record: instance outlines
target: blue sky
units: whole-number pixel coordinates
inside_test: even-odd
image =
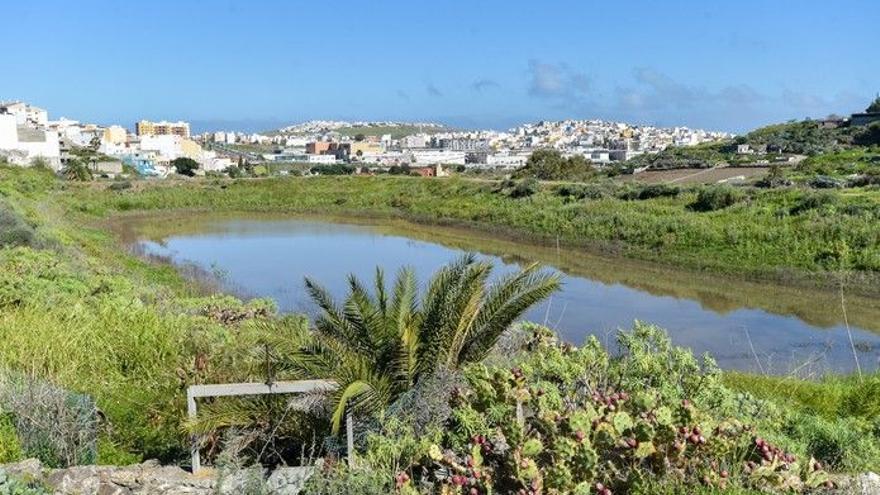
[[[567,118],[602,118],[663,125],[682,125],[740,131],[767,123],[862,110],[880,87],[880,1],[759,1],[477,1],[233,1],[4,1],[0,44],[3,48],[0,99],[23,99],[50,110],[50,116],[133,126],[135,119],[188,119],[200,128],[263,129],[314,118],[428,120],[464,127],[505,128],[524,121]]]

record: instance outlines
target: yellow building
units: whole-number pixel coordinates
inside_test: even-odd
[[[109,127],[104,130],[103,139],[103,143],[120,144],[124,144],[127,139],[127,133],[126,129],[120,126],[114,126]]]
[[[353,158],[357,158],[364,155],[381,153],[383,151],[382,146],[378,143],[363,141],[355,141],[350,144],[350,156]]]
[[[188,139],[182,139],[180,143],[181,153],[183,156],[194,159],[199,159],[201,156],[203,151],[200,145],[196,142],[192,140]]]
[[[174,135],[189,139],[190,133],[190,127],[188,123],[183,121],[173,122],[162,121],[156,122],[141,120],[136,125],[136,132],[138,136]]]

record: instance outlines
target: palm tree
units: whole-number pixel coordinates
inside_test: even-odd
[[[307,277],[306,288],[322,313],[315,323],[317,346],[299,356],[298,362],[313,376],[320,374],[333,378],[339,385],[334,397],[333,430],[337,432],[347,411],[369,413],[382,409],[425,377],[442,368],[453,369],[483,359],[504,331],[531,306],[549,296],[560,284],[558,276],[541,272],[536,264],[487,284],[492,268],[491,263],[476,260],[475,255],[469,254],[440,269],[429,283],[420,301],[414,272],[409,268],[400,269],[390,294],[386,288],[383,271],[377,268],[372,294],[353,274],[348,278],[349,292],[343,304],[337,304],[325,289]]]
[[[77,159],[73,159],[67,164],[62,171],[63,176],[68,180],[73,181],[88,181],[92,179],[92,172],[85,163]]]

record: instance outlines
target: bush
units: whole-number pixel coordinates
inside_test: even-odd
[[[676,197],[680,194],[681,190],[678,186],[665,184],[653,184],[626,190],[617,195],[620,199],[629,200],[644,200],[662,197]]]
[[[8,474],[0,467],[0,495],[49,495],[50,491],[36,482],[14,478]]]
[[[0,464],[15,462],[23,458],[24,454],[13,423],[12,417],[7,414],[0,414]]]
[[[790,214],[794,215],[798,215],[808,211],[818,209],[836,204],[838,197],[831,193],[823,192],[821,193],[806,193],[790,210]]]
[[[830,189],[842,187],[843,183],[839,180],[828,176],[820,175],[811,179],[808,183],[811,187],[819,189]]]
[[[355,167],[343,164],[336,164],[332,165],[327,165],[315,166],[310,169],[311,173],[321,175],[352,175],[355,171]]]
[[[532,153],[525,166],[513,173],[515,178],[530,178],[547,181],[577,181],[588,180],[596,174],[590,162],[581,155],[577,155],[566,158],[559,151],[551,149],[539,149]]]
[[[199,169],[199,163],[193,159],[186,157],[180,157],[171,161],[171,165],[178,174],[185,176],[192,177],[195,175],[195,171]]]
[[[744,199],[744,195],[741,191],[728,186],[710,186],[700,190],[695,201],[688,206],[691,210],[703,212],[714,211],[730,207]]]
[[[0,411],[9,415],[12,419],[20,441],[22,450],[26,456],[39,458],[45,465],[52,467],[64,467],[72,465],[94,463],[97,456],[97,410],[91,398],[61,389],[43,381],[15,373],[2,372],[0,378]]]
[[[538,192],[538,181],[533,178],[527,178],[516,183],[509,192],[509,196],[516,199],[528,197]]]
[[[42,244],[34,228],[30,225],[6,203],[0,201],[0,247],[9,246],[17,246],[38,247]]]
[[[132,187],[132,183],[129,181],[115,181],[107,188],[112,191],[121,191],[133,188]]]
[[[556,194],[564,198],[585,199],[600,199],[610,196],[609,190],[613,187],[608,185],[592,184],[565,184],[560,186],[556,190]]]
[[[854,143],[865,146],[873,146],[880,145],[880,122],[874,122],[859,130],[854,137]]]

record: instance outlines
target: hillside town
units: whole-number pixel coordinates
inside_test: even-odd
[[[439,165],[481,169],[511,170],[523,167],[534,149],[555,148],[566,156],[581,156],[597,169],[644,154],[657,153],[671,147],[691,146],[732,137],[727,133],[680,127],[663,128],[597,120],[544,121],[523,125],[506,131],[484,130],[457,130],[433,123],[311,121],[264,133],[221,131],[192,134],[190,123],[140,120],[131,130],[119,125],[103,126],[62,117],[50,121],[48,111],[24,102],[0,102],[0,153],[9,163],[26,166],[38,161],[57,171],[75,159],[84,159],[95,173],[111,176],[121,174],[125,165],[145,177],[166,177],[173,172],[172,162],[183,157],[198,163],[197,174],[221,173],[243,163],[306,164],[312,166],[350,164],[366,169],[387,169],[398,165],[429,168]]]

